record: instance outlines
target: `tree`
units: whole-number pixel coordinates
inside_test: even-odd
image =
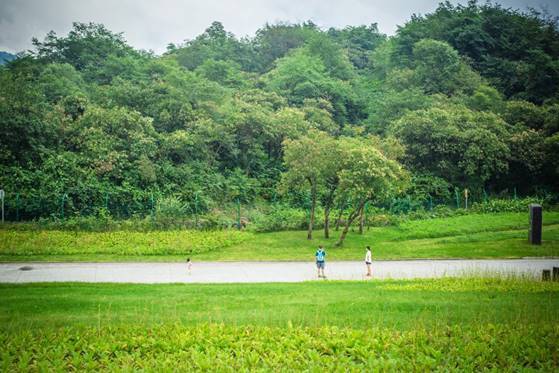
[[[479,77],[468,67],[462,62],[458,52],[445,42],[428,39],[423,39],[415,44],[413,48],[414,65],[415,65],[414,75],[418,82],[425,92],[429,94],[440,93],[450,96],[458,92],[471,92],[480,82]]]
[[[402,190],[407,182],[408,174],[396,159],[401,153],[401,148],[393,141],[383,142],[376,138],[360,140],[347,138],[342,140],[343,166],[339,174],[341,193],[350,197],[353,202],[349,215],[343,230],[336,244],[338,246],[342,246],[351,225],[364,208],[365,204],[370,201],[381,201]]]
[[[284,160],[287,170],[282,176],[282,182],[286,187],[301,188],[306,185],[310,194],[310,201],[311,203],[307,239],[312,239],[312,234],[315,217],[315,212],[319,190],[324,184],[326,179],[331,176],[332,162],[336,161],[332,153],[335,153],[336,144],[334,139],[325,133],[315,130],[311,130],[307,135],[295,140],[284,140]]]
[[[360,103],[355,92],[354,87],[347,81],[331,75],[330,67],[323,60],[320,56],[312,53],[304,47],[294,51],[287,56],[278,60],[275,68],[265,75],[264,78],[267,88],[287,98],[289,104],[300,107],[304,104],[305,100],[328,100],[332,107],[332,114],[335,121],[340,125],[358,118],[362,116]],[[329,63],[334,64],[341,61],[333,57]]]
[[[249,45],[236,39],[232,33],[226,31],[220,22],[214,21],[201,35],[179,47],[173,46],[168,53],[176,57],[180,65],[190,70],[194,70],[208,60],[219,61],[227,61],[234,62],[248,71],[254,69],[254,57],[251,49]]]
[[[400,139],[406,148],[405,164],[417,172],[434,175],[445,179],[453,184],[471,188],[476,187],[481,188],[489,179],[507,171],[510,151],[507,141],[509,134],[508,125],[498,116],[492,113],[480,112],[473,111],[462,106],[445,105],[445,106],[409,112],[391,125],[390,133]]]
[[[256,67],[259,72],[265,72],[270,70],[278,59],[284,57],[289,51],[301,47],[313,35],[319,32],[318,28],[311,21],[300,24],[294,24],[280,23],[272,25],[267,24],[262,28],[256,31],[256,35],[251,44],[255,51]]]
[[[386,40],[386,35],[379,32],[377,23],[374,23],[367,26],[349,26],[341,30],[330,28],[327,34],[340,44],[343,48],[348,50],[348,57],[352,64],[358,69],[365,69],[369,64],[369,55],[380,45]]]
[[[36,49],[35,55],[40,58],[50,62],[68,63],[80,71],[85,69],[90,66],[98,67],[103,64],[110,55],[122,56],[132,54],[137,55],[131,47],[126,44],[122,34],[116,34],[107,29],[104,25],[92,23],[79,23],[75,22],[67,37],[58,37],[54,31],[49,32],[42,43],[34,37],[32,41]]]
[[[559,30],[556,17],[532,10],[525,12],[511,8],[506,8],[496,3],[486,3],[480,4],[476,1],[470,1],[465,5],[454,5],[447,1],[440,4],[435,12],[421,16],[414,16],[403,26],[398,28],[392,52],[392,61],[400,66],[412,67],[414,45],[422,39],[434,39],[448,43],[470,62],[473,68],[508,98],[523,99],[539,104],[550,98],[555,97],[559,83],[559,67],[557,63],[559,54]]]

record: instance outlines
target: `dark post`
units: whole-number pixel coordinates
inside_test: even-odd
[[[19,206],[20,200],[19,193],[16,193],[16,221],[19,221]]]
[[[198,225],[198,191],[196,191],[194,195],[195,199],[195,226],[197,229]]]
[[[529,242],[534,245],[541,245],[542,229],[542,209],[541,205],[537,204],[529,204],[530,217],[529,238]]]
[[[236,199],[237,211],[237,226],[240,231],[241,229],[241,208],[240,199],[238,198]]]
[[[551,275],[551,270],[543,270],[542,273],[542,281],[550,281]]]
[[[552,277],[553,281],[559,281],[559,267],[553,267],[552,272]]]
[[[60,206],[61,214],[61,218],[64,219],[65,217],[65,210],[64,212],[65,206],[65,202],[68,197],[66,193],[64,193],[61,198],[61,208]]]

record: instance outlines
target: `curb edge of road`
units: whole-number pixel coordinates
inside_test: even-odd
[[[12,261],[0,261],[0,265],[28,265],[33,264],[37,265],[56,264],[79,265],[85,265],[89,264],[93,265],[106,264],[123,264],[127,265],[134,264],[184,264],[186,261],[97,261]],[[462,258],[458,257],[450,258],[412,258],[390,259],[373,259],[373,262],[395,262],[418,261],[473,261],[471,260],[483,261],[508,260],[506,261],[523,260],[559,260],[559,256],[537,256],[533,257],[509,257],[487,258]],[[226,260],[222,261],[210,260],[202,260],[195,263],[220,263],[224,264],[229,263],[264,263],[268,264],[273,263],[314,263],[314,260]],[[362,260],[331,260],[327,263],[345,263],[362,262]]]

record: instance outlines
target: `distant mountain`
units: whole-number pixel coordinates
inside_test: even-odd
[[[10,53],[4,51],[0,51],[0,65],[2,65],[16,58],[16,55],[14,55]]]

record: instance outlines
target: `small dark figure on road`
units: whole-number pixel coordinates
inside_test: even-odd
[[[366,276],[369,277],[373,276],[372,275],[371,269],[372,261],[372,254],[370,246],[367,246],[366,249],[365,263],[367,267],[367,272]]]
[[[187,266],[188,274],[191,274],[192,264],[192,262],[190,258],[187,258],[187,264],[186,262]]]
[[[318,249],[315,254],[317,270],[318,270],[318,275],[319,279],[320,277],[325,278],[324,272],[325,264],[325,259],[326,253],[322,245],[319,245]]]

